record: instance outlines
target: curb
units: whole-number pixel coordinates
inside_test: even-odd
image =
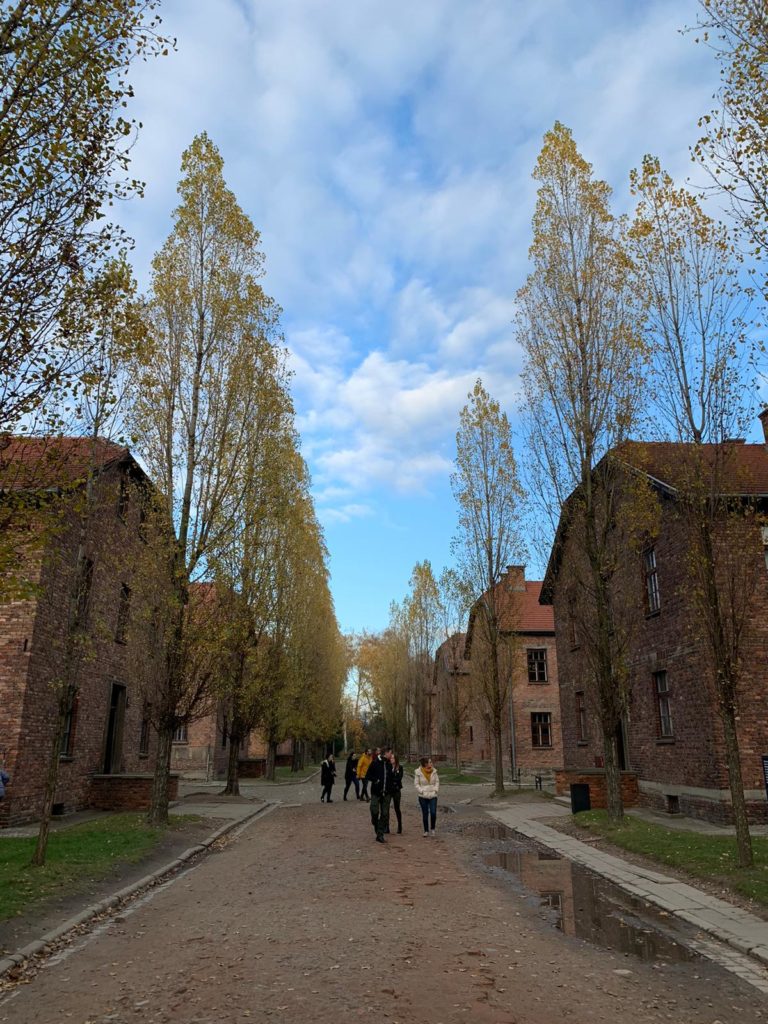
[[[640,898],[671,916],[695,927],[717,941],[746,956],[762,967],[768,967],[768,947],[762,937],[751,941],[735,933],[731,933],[705,917],[706,909],[698,913],[693,909],[674,908],[661,900],[653,893],[636,883],[616,877],[610,873],[601,871],[598,867],[563,850],[541,833],[541,828],[546,829],[550,826],[540,826],[533,820],[512,825],[491,812],[491,816],[512,830],[539,845],[551,850],[607,880],[631,896]],[[755,924],[768,926],[763,920],[729,904],[734,922],[744,914],[744,923],[749,927]],[[640,882],[644,878],[665,883],[677,881],[670,876],[666,876],[648,867],[638,871]],[[679,883],[706,895],[705,890],[699,890],[692,881]],[[581,840],[566,836],[572,842],[588,848]],[[612,857],[622,860],[619,854],[610,853]]]
[[[39,953],[77,927],[88,922],[92,918],[115,907],[141,890],[153,886],[162,879],[206,851],[222,836],[253,821],[276,808],[278,804],[267,801],[263,806],[243,818],[227,822],[198,844],[185,850],[176,858],[133,883],[93,904],[34,941],[0,960],[0,978],[12,969],[31,957]]]

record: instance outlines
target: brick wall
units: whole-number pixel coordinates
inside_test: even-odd
[[[145,693],[152,691],[151,664],[146,652],[157,643],[149,628],[150,616],[135,587],[125,642],[116,640],[122,585],[131,586],[143,555],[138,494],[129,480],[129,470],[124,464],[112,467],[99,477],[96,491],[97,509],[86,539],[85,553],[94,563],[86,643],[77,665],[77,692],[71,755],[61,759],[55,801],[67,810],[89,806],[92,775],[104,772],[110,702],[116,685],[124,687],[123,742],[115,741],[114,768],[121,772],[152,772],[157,738],[151,729],[148,753],[139,752]],[[64,656],[70,598],[76,571],[79,532],[73,516],[63,519],[63,530],[45,551],[40,568],[40,594],[35,601],[0,606],[4,618],[0,622],[0,709],[0,750],[5,749],[12,779],[0,808],[0,825],[35,819],[41,808],[50,747],[57,714],[57,693]],[[129,483],[130,500],[122,518],[117,514],[121,478]]]
[[[627,765],[639,775],[643,803],[667,810],[666,793],[677,796],[682,813],[715,821],[731,821],[730,803],[720,795],[729,788],[724,743],[703,630],[692,605],[688,572],[684,552],[683,527],[670,500],[662,502],[660,532],[655,544],[661,607],[656,614],[644,614],[644,580],[639,556],[628,549],[624,552],[620,572],[620,585],[627,601],[632,601],[639,613],[631,635],[629,654],[631,693],[625,727]],[[766,820],[760,758],[768,749],[768,578],[760,532],[756,525],[747,544],[741,537],[737,548],[759,576],[746,641],[739,704],[741,711],[738,723],[743,778],[753,822]],[[569,601],[564,572],[555,587],[554,606],[563,725],[564,765],[569,772],[596,767],[603,752],[598,717],[589,702],[589,671],[582,648],[572,646]],[[662,738],[653,673],[667,673],[673,736]],[[585,743],[577,736],[576,691],[587,693],[588,733]],[[570,551],[567,542],[562,561],[566,566]],[[644,793],[643,782],[654,785]]]
[[[562,770],[555,772],[555,785],[557,796],[570,796],[570,786],[574,784],[584,784],[589,785],[591,809],[605,809],[607,805],[605,775],[603,771],[595,769],[594,770],[576,771]],[[621,773],[621,787],[622,799],[625,807],[637,806],[640,801],[637,773],[625,771]]]
[[[152,774],[124,774],[122,775],[94,775],[91,780],[90,793],[90,806],[96,809],[118,811],[139,811],[148,810],[151,804],[151,798],[153,778]],[[178,798],[178,775],[174,773],[170,776],[168,784],[168,799],[175,802]]]

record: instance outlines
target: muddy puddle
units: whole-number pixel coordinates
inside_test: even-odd
[[[700,958],[676,939],[651,910],[610,882],[553,852],[531,850],[523,845],[507,827],[490,822],[469,823],[462,831],[466,835],[485,840],[504,841],[504,848],[483,853],[482,860],[485,866],[502,872],[529,893],[537,897],[545,919],[566,934],[647,962],[692,962]]]

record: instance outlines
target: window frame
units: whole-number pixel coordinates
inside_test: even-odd
[[[552,712],[531,712],[530,717],[532,749],[551,749],[553,745],[552,726]],[[546,743],[545,740],[545,730],[546,732]]]
[[[576,719],[576,723],[577,745],[588,745],[588,723],[585,691],[575,691]]]
[[[549,683],[548,674],[548,667],[547,646],[541,647],[532,647],[526,648],[528,678],[528,683],[534,685],[543,685]],[[543,668],[543,678],[538,678],[539,670]],[[537,659],[536,655],[543,656]]]
[[[59,760],[71,760],[73,756],[75,735],[76,731],[78,703],[77,693],[74,690],[69,693],[67,710],[65,715],[63,728],[59,746]]]
[[[117,619],[114,638],[117,643],[123,644],[127,644],[127,635],[130,618],[130,614],[132,591],[130,587],[125,583],[121,583]]]
[[[669,742],[675,739],[673,720],[671,710],[671,690],[669,685],[668,674],[666,670],[660,670],[652,673],[653,686],[657,721],[657,737],[660,742]],[[662,681],[664,686],[660,688]]]
[[[180,744],[186,744],[189,742],[188,735],[188,723],[182,723],[174,730],[172,742]]]
[[[645,592],[645,606],[646,614],[650,616],[659,614],[661,607],[661,603],[658,573],[658,565],[655,546],[649,546],[643,552],[643,573]]]

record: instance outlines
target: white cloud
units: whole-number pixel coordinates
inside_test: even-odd
[[[706,109],[717,78],[712,58],[677,30],[696,19],[696,0],[604,3],[551,0],[546,4],[451,0],[392,0],[387,6],[368,0],[216,0],[214,18],[210,0],[164,0],[165,30],[178,38],[178,53],[136,69],[137,113],[145,125],[134,151],[134,170],[148,181],[147,199],[123,209],[125,224],[137,238],[137,265],[142,273],[168,231],[181,152],[199,130],[206,129],[223,150],[227,180],[261,231],[267,259],[266,286],[283,306],[300,432],[327,522],[344,522],[365,513],[371,491],[423,491],[450,469],[458,411],[477,376],[511,413],[519,388],[520,355],[512,325],[515,292],[525,279],[535,187],[531,173],[543,134],[557,118],[573,128],[579,146],[627,203],[627,172],[648,151],[657,152],[673,173],[685,173],[697,115]]]

